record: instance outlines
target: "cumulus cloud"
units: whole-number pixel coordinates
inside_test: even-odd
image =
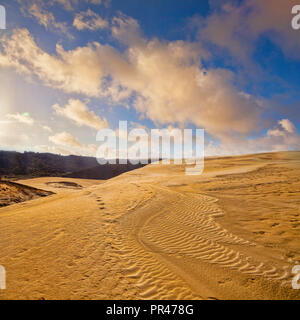
[[[297,0],[274,0],[270,1],[252,0],[239,2],[231,0],[225,2],[217,0],[211,0],[213,13],[205,18],[201,17],[194,18],[193,22],[197,24],[199,28],[199,36],[200,40],[205,40],[218,46],[227,49],[232,55],[240,60],[248,60],[250,55],[254,52],[255,43],[261,36],[265,36],[278,45],[289,56],[296,58],[300,58],[299,50],[300,48],[300,42],[298,34],[291,28],[291,21],[292,17],[291,12],[292,7],[297,4]]]
[[[112,19],[112,35],[120,41],[128,45],[137,45],[138,43],[145,42],[145,41],[142,37],[140,28],[139,24],[137,20],[124,14],[120,13],[120,14]]]
[[[191,122],[199,126],[204,127],[212,134],[221,134],[232,130],[241,133],[249,132],[258,126],[261,109],[260,103],[253,97],[237,90],[233,85],[234,75],[230,72],[223,69],[206,70],[201,64],[201,58],[207,57],[207,52],[196,44],[182,41],[162,42],[156,39],[148,41],[141,37],[137,22],[132,19],[122,16],[114,21],[115,25],[113,33],[124,40],[123,34],[132,34],[128,40],[129,46],[128,51],[123,56],[110,48],[111,53],[105,57],[104,50],[108,51],[107,47],[101,50],[102,57],[110,69],[108,73],[114,77],[110,87],[126,88],[135,94],[134,106],[137,110],[156,122],[160,124],[173,123],[184,123]]]
[[[267,136],[265,137],[259,138],[253,141],[252,140],[252,144],[258,143],[258,145],[263,147],[264,151],[278,151],[295,150],[299,150],[300,146],[300,136],[297,131],[293,123],[288,119],[283,119],[278,121],[277,125],[273,128],[267,131]],[[257,153],[257,146],[256,151]]]
[[[53,87],[62,89],[67,92],[73,92],[82,93],[91,96],[98,96],[100,91],[101,81],[103,74],[103,68],[95,47],[91,45],[86,47],[79,47],[73,50],[66,51],[58,44],[56,49],[57,54],[51,55],[40,49],[27,29],[15,29],[10,39],[5,37],[0,40],[3,48],[3,53],[0,53],[0,66],[13,67],[19,72],[27,74],[33,74],[37,76],[48,85]]]
[[[52,3],[57,3],[61,5],[67,10],[73,10],[74,6],[78,5],[78,0],[52,0]]]
[[[32,125],[34,124],[34,120],[30,115],[26,114],[23,114],[17,113],[15,114],[7,114],[6,117],[8,119],[16,122],[23,123],[28,125]]]
[[[296,128],[292,122],[288,119],[283,119],[278,122],[284,130],[288,132],[289,133],[294,133],[296,130]]]
[[[53,14],[53,13],[45,9],[40,5],[38,5],[38,3],[39,2],[31,4],[28,8],[28,14],[36,19],[40,25],[44,26],[47,30],[54,30],[65,34],[70,37],[71,37],[70,33],[68,32],[68,28],[66,23],[64,22],[57,22]]]
[[[49,1],[53,4],[57,3],[61,5],[67,10],[73,10],[78,6],[79,2],[79,0],[51,0]],[[111,0],[80,0],[90,4],[97,5],[103,4],[106,6],[108,6]]]
[[[62,107],[57,104],[53,105],[53,109],[54,109],[56,114],[62,116],[71,120],[75,122],[79,126],[87,126],[94,129],[98,130],[102,128],[108,128],[108,123],[106,119],[98,117],[94,112],[89,110],[87,106],[82,101],[74,99],[70,99],[66,105]]]
[[[52,132],[52,129],[48,126],[44,125],[40,125],[42,129],[43,129],[48,132]]]
[[[78,139],[69,133],[67,132],[61,132],[49,137],[49,141],[55,144],[56,146],[44,146],[44,150],[47,147],[50,153],[51,152],[57,153],[54,151],[58,148],[65,151],[66,154],[76,154],[84,156],[91,156],[96,157],[97,147],[95,144],[85,144],[81,143]],[[63,147],[63,149],[60,148]]]
[[[287,151],[292,150],[300,150],[300,136],[295,127],[293,123],[288,119],[282,119],[277,122],[277,124],[268,130],[265,135],[250,139],[246,137],[240,136],[233,138],[228,141],[222,141],[218,143],[214,142],[208,143],[205,148],[207,156],[212,155],[234,155],[250,153],[267,152]]]
[[[39,48],[27,30],[16,30],[11,38],[3,40],[4,53],[0,57],[0,65],[13,66],[20,72],[31,73],[35,74],[47,84],[62,89],[67,92],[82,93],[88,96],[106,97],[112,101],[125,104],[130,98],[136,110],[159,124],[178,123],[182,124],[190,122],[207,129],[211,134],[220,135],[229,131],[245,134],[258,127],[261,108],[256,99],[237,90],[234,85],[234,75],[229,71],[222,69],[216,69],[206,70],[201,64],[201,58],[206,57],[208,53],[197,44],[183,41],[163,42],[156,39],[147,41],[141,37],[140,32],[135,32],[128,40],[128,50],[122,54],[111,46],[95,43],[86,47],[79,47],[75,50],[65,51],[61,46],[57,45],[57,55],[50,55]],[[132,26],[137,29],[137,21],[133,22],[131,17],[127,19],[122,16],[114,23],[114,33],[118,36],[126,32],[129,27],[128,35],[132,30]]]
[[[93,31],[101,29],[107,28],[109,24],[107,20],[103,19],[101,16],[89,9],[85,12],[81,12],[77,14],[76,15],[73,22],[73,26],[79,30],[82,30],[87,29]]]
[[[65,132],[61,132],[49,137],[49,141],[52,142],[57,145],[72,147],[82,147],[82,145],[77,138],[76,138],[69,133]]]

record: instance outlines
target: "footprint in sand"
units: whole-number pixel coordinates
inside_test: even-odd
[[[252,233],[257,234],[263,235],[264,233],[265,235],[265,231],[256,231]]]
[[[271,227],[275,227],[281,225],[278,223],[275,223],[271,224]]]

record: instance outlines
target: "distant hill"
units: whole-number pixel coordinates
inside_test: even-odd
[[[47,153],[43,153],[25,152],[23,153],[7,151],[0,151],[0,177],[10,179],[19,178],[49,176],[62,176],[75,178],[98,179],[108,179],[123,173],[144,166],[142,165],[133,165],[129,164],[125,165],[121,164],[111,165],[99,165],[96,158],[71,155],[69,156],[64,156]]]
[[[64,175],[65,177],[74,178],[78,178],[106,180],[119,175],[126,172],[139,168],[144,166],[145,165],[119,164],[113,165],[109,164],[105,165],[99,165],[98,163],[98,165],[91,168],[85,169],[79,171]]]

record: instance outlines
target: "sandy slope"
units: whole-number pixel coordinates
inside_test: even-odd
[[[52,194],[52,192],[47,191],[32,187],[23,185],[21,184],[8,181],[5,181],[1,180],[0,183],[0,207],[2,207],[7,206],[12,204],[30,200],[35,199],[40,197],[44,197]]]
[[[98,180],[84,179],[77,179],[62,177],[41,177],[39,178],[29,179],[23,180],[19,180],[18,183],[32,187],[38,188],[56,193],[67,192],[71,192],[74,190],[78,190],[95,185],[103,184],[105,181]]]
[[[33,186],[61,190],[55,195],[0,209],[0,263],[7,269],[7,290],[0,292],[0,299],[61,299],[280,299],[300,299],[300,292],[291,288],[291,269],[296,264],[300,264],[300,152],[293,152],[210,159],[206,161],[204,174],[200,176],[185,176],[183,166],[172,166],[153,165],[131,172],[97,185],[85,185],[81,180],[71,179],[82,188],[75,189],[57,188],[57,178],[44,178],[26,182]]]

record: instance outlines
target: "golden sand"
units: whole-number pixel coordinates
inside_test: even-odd
[[[5,266],[7,274],[7,290],[0,290],[0,299],[300,299],[300,290],[291,289],[292,266],[300,263],[300,152],[286,152],[223,158],[213,158],[206,160],[204,173],[200,176],[186,176],[184,166],[151,165],[125,174],[105,182],[79,179],[51,178],[39,178],[19,182],[37,188],[52,191],[54,195],[9,206],[0,209],[0,264]]]

